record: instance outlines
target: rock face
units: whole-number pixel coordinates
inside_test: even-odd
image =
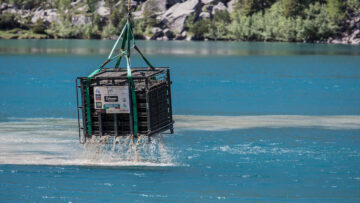
[[[212,15],[213,15],[218,11],[222,11],[227,10],[226,6],[221,2],[220,1],[217,5],[212,8]]]
[[[142,18],[145,11],[146,10],[151,11],[154,15],[158,15],[159,16],[166,12],[167,6],[167,1],[165,0],[149,0],[140,5],[141,9],[132,13],[135,18],[137,19]]]
[[[162,23],[172,31],[178,33],[182,31],[184,27],[184,23],[187,17],[189,16],[198,10],[200,10],[200,4],[199,0],[189,0],[182,3],[178,3],[169,8],[162,16],[161,19],[162,19]]]
[[[132,16],[136,19],[143,19],[139,21],[141,29],[145,27],[144,33],[137,33],[137,37],[156,40],[191,40],[193,35],[188,29],[184,29],[184,25],[186,20],[189,16],[194,15],[196,21],[212,19],[217,12],[224,11],[233,12],[235,6],[239,0],[131,0]],[[66,20],[70,20],[71,26],[75,26],[92,25],[91,22],[96,22],[100,32],[94,31],[95,35],[109,38],[113,31],[103,34],[101,29],[111,22],[110,18],[111,12],[115,9],[120,9],[122,6],[127,7],[127,1],[120,1],[96,0],[92,1],[84,0],[71,0],[69,7],[64,10],[56,8],[51,4],[53,0],[48,1],[41,1],[36,8],[31,8],[28,4],[20,5],[9,3],[0,3],[0,19],[4,15],[14,14],[16,20],[20,25],[24,25],[31,29],[39,20],[43,20],[45,26],[49,26],[52,22],[60,22],[60,16],[65,15],[67,16]],[[356,12],[352,11],[350,16],[346,16],[347,22],[341,26],[342,32],[339,36],[327,40],[328,43],[355,44],[360,44],[360,9]],[[143,20],[146,13],[146,18],[151,17],[152,30],[149,33],[149,27],[145,24],[150,21]],[[93,4],[87,4],[90,2],[96,2]],[[120,18],[127,17],[122,15]],[[93,19],[96,16],[100,18]],[[5,2],[13,2],[9,0]]]
[[[31,17],[31,22],[34,23],[38,21],[38,19],[42,19],[43,21],[51,23],[56,21],[57,22],[59,21],[58,16],[57,10],[55,9],[50,9],[42,10],[44,9],[39,9],[35,11],[32,18]]]
[[[0,6],[0,10],[3,11],[1,10],[6,10],[7,9],[9,5],[7,3],[2,3]]]
[[[91,17],[86,17],[85,15],[81,14],[77,15],[76,15],[72,17],[72,24],[77,26],[80,25],[84,25],[90,23],[91,23]]]
[[[165,36],[169,39],[170,39],[174,38],[174,34],[168,29],[166,29],[163,31],[164,35]]]
[[[105,7],[105,1],[100,1],[98,4],[98,8],[96,12],[101,16],[104,16],[102,17],[110,15],[110,9],[107,7]]]
[[[161,28],[157,27],[154,28],[153,27],[151,31],[152,35],[150,39],[154,39],[153,40],[163,36],[163,33]]]
[[[353,13],[352,16],[349,17],[346,23],[347,25],[347,30],[339,37],[334,39],[330,39],[329,38],[328,43],[341,44],[360,44],[360,11]]]
[[[201,0],[201,3],[205,5],[210,4],[216,0]]]
[[[209,19],[210,17],[210,13],[206,12],[201,12],[199,16],[201,19]]]
[[[86,5],[81,7],[80,7],[76,9],[79,13],[80,12],[85,13],[89,11],[89,7]]]
[[[152,10],[155,14],[160,15],[164,13],[165,13],[165,12],[167,8],[166,5],[167,7],[167,1],[165,0],[149,0],[145,2],[143,7],[142,9],[147,7],[147,8]]]
[[[237,0],[230,0],[227,4],[227,11],[230,13],[234,11],[234,8],[237,2]]]
[[[167,8],[169,8],[178,3],[180,3],[185,1],[187,0],[166,0],[167,4],[166,5]]]

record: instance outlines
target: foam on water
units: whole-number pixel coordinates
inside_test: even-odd
[[[94,139],[84,145],[79,144],[78,140],[77,121],[74,119],[33,118],[29,119],[12,119],[8,122],[0,122],[0,164],[19,164],[42,165],[69,165],[92,166],[176,166],[171,150],[168,150],[163,143],[160,136],[149,139],[142,137],[135,139],[128,137],[119,137],[111,144],[104,144],[104,140],[109,138],[103,136],[101,140]]]
[[[275,115],[253,116],[196,116],[180,115],[175,117],[176,119],[176,127],[182,129],[205,130],[214,131],[233,130],[238,129],[261,128],[318,128],[334,130],[349,130],[360,129],[360,116],[314,116],[292,115]]]
[[[150,140],[145,137],[139,137],[137,140],[130,137],[119,137],[110,144],[103,144],[104,139],[111,139],[106,137],[101,140],[93,140],[85,145],[79,144],[78,140],[77,123],[77,119],[33,118],[28,119],[11,119],[7,122],[0,122],[0,164],[20,164],[43,165],[73,165],[96,166],[174,166],[178,165],[174,156],[174,152],[166,147],[159,135]],[[318,128],[334,130],[349,130],[360,129],[360,116],[298,116],[294,115],[250,116],[183,116],[179,115],[175,116],[176,124],[176,131],[187,130],[202,130],[213,131],[255,128],[288,128],[293,127],[314,128]],[[226,151],[230,153],[240,154],[244,151],[244,147],[234,148],[230,148],[226,145],[212,150]],[[254,149],[256,153],[262,153],[258,149]],[[245,152],[250,150],[245,147]]]

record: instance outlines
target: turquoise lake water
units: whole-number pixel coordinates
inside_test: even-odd
[[[112,154],[108,148],[99,156],[78,143],[76,114],[75,81],[76,76],[87,76],[105,60],[114,41],[96,40],[0,40],[0,202],[123,202],[136,201],[167,202],[171,201],[188,202],[228,201],[233,202],[253,200],[271,202],[360,202],[360,46],[312,44],[226,42],[184,42],[140,41],[137,44],[155,66],[171,66],[173,106],[176,122],[174,135],[163,135],[144,147],[139,160],[118,151]],[[137,54],[132,60],[133,66],[144,66]]]

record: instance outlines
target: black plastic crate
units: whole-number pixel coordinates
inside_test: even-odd
[[[78,77],[76,80],[78,114],[79,136],[82,140],[86,137],[110,135],[111,136],[124,136],[134,134],[133,121],[133,102],[131,98],[129,81],[127,77],[127,70],[124,68],[107,68],[102,70],[90,80],[86,77]],[[138,134],[143,135],[150,136],[170,130],[173,134],[173,123],[171,97],[171,85],[169,68],[165,67],[158,67],[153,69],[145,68],[132,68],[132,76],[135,86],[137,106],[138,128]],[[90,105],[90,119],[88,119],[86,108],[86,86],[89,85]],[[87,126],[90,122],[91,129]],[[79,107],[79,100],[81,104]]]

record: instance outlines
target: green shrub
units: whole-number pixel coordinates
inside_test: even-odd
[[[34,33],[41,34],[45,34],[46,26],[43,21],[42,19],[38,19],[34,26],[33,26],[32,30]]]
[[[311,4],[308,9],[305,10],[306,16],[306,18],[304,24],[304,34],[306,39],[311,41],[316,40],[324,40],[330,37],[335,35],[338,28],[338,26],[332,21],[327,12],[325,5],[323,5],[318,2],[314,3],[316,4]]]
[[[295,16],[300,13],[300,5],[299,0],[281,0],[282,12],[285,17],[291,17]]]
[[[278,0],[238,0],[236,4],[235,5],[235,10],[239,12],[243,15],[249,16],[259,11],[263,11],[262,12],[267,8],[271,7],[273,3],[277,1]]]
[[[16,28],[20,26],[20,23],[17,22],[16,17],[14,14],[8,13],[6,14],[1,14],[0,21],[0,29],[4,29],[6,30]]]
[[[347,0],[346,3],[346,8],[350,11],[355,11],[360,8],[360,0]]]
[[[86,4],[87,4],[89,8],[89,12],[91,13],[95,12],[96,8],[96,6],[97,0],[86,0]]]
[[[329,16],[334,23],[338,24],[342,22],[345,17],[345,12],[343,10],[343,5],[341,1],[337,0],[327,0],[327,5],[326,10]]]
[[[107,38],[112,37],[116,35],[117,35],[117,30],[112,24],[108,24],[108,25],[104,27],[102,32],[101,35],[102,38]]]
[[[208,26],[208,29],[206,33],[204,33],[204,36],[211,39],[216,40],[220,39],[221,40],[228,39],[229,37],[229,33],[228,26],[231,21],[231,18],[229,13],[225,10],[223,11],[217,11],[210,22]]]
[[[252,16],[247,16],[238,11],[232,14],[232,22],[230,25],[231,38],[239,40],[284,41],[294,41],[292,42],[301,41],[299,42],[308,41],[325,40],[333,36],[337,33],[338,27],[330,18],[325,5],[323,5],[318,2],[310,4],[309,8],[304,10],[304,18],[300,16],[294,16],[286,17],[282,11],[284,9],[281,2],[277,2],[263,14],[263,12],[258,12],[251,15]]]
[[[209,30],[209,27],[211,24],[210,20],[206,20],[201,20],[194,23],[193,26],[190,27],[189,32],[193,34],[193,38],[196,40],[200,40],[204,39]]]

